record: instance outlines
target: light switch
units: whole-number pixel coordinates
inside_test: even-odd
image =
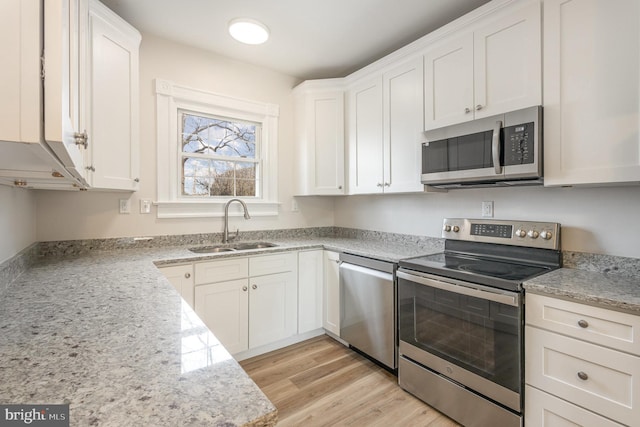
[[[130,214],[131,212],[131,207],[130,200],[128,199],[120,199],[119,202],[119,213],[122,214]]]
[[[151,200],[141,199],[140,202],[140,213],[143,214],[149,214],[151,211]]]

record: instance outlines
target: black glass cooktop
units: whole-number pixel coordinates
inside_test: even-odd
[[[445,252],[436,254],[400,260],[399,266],[403,268],[441,276],[504,289],[518,291],[522,289],[522,282],[543,273],[550,271],[551,267],[512,262],[486,257]]]

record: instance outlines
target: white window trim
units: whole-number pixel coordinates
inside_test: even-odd
[[[277,194],[278,177],[277,148],[279,106],[212,93],[177,85],[167,80],[155,79],[156,103],[157,141],[157,218],[183,218],[220,217],[224,216],[223,207],[229,199],[197,199],[189,200],[181,197],[180,180],[180,158],[178,146],[178,110],[200,111],[220,116],[239,118],[262,123],[261,149],[263,165],[262,176],[262,199],[243,199],[248,206],[251,216],[278,216],[279,204]],[[229,215],[237,216],[242,214],[239,204],[235,204]]]

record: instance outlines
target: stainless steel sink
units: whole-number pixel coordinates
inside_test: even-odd
[[[273,247],[277,246],[278,245],[272,243],[266,242],[249,242],[245,243],[239,243],[231,245],[234,249],[239,250],[244,250],[257,249]]]
[[[277,246],[276,244],[268,242],[238,242],[240,243],[228,244],[214,245],[197,247],[189,248],[190,251],[196,253],[218,253],[238,251],[258,249],[273,247]]]
[[[218,246],[202,246],[204,247],[199,247],[189,248],[190,251],[196,253],[214,253],[231,252],[236,250],[230,247]]]

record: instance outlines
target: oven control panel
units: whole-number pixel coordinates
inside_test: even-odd
[[[473,219],[448,218],[444,220],[442,235],[445,239],[472,241],[549,249],[558,250],[560,245],[560,224],[543,222]]]

